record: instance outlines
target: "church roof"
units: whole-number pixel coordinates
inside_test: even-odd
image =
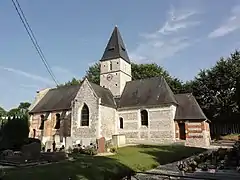
[[[151,78],[127,82],[122,94],[122,95],[118,104],[119,107],[127,107],[146,106],[150,106],[166,104],[177,104],[177,102],[174,95],[172,91],[163,77],[155,77]]]
[[[75,97],[80,88],[81,85],[70,85],[72,86],[67,86],[50,89],[46,94],[40,101],[30,112],[31,113],[38,113],[42,112],[55,111],[66,110],[71,109],[71,103],[72,101]]]
[[[175,118],[177,120],[197,120],[206,120],[207,118],[200,107],[194,96],[190,93],[187,93],[183,94],[176,94],[175,97],[179,105],[178,106],[176,111]]]
[[[97,95],[100,99],[101,97],[101,105],[103,105],[111,107],[116,108],[116,104],[114,100],[114,98],[110,90],[102,87],[94,83],[89,82],[91,83],[90,84],[94,91]]]
[[[111,36],[106,47],[103,55],[100,61],[103,61],[111,59],[121,58],[130,63],[130,60],[127,51],[120,33],[118,27],[116,26],[113,31]]]

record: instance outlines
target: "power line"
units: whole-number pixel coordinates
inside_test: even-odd
[[[16,3],[12,0],[12,2],[17,12],[20,19],[24,26],[26,31],[27,31],[28,35],[32,42],[40,57],[48,72],[52,78],[56,85],[58,85],[58,82],[46,60],[46,59],[41,49],[33,32],[26,18],[18,0],[16,0]]]

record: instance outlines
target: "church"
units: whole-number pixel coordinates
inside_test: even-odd
[[[74,85],[62,87],[45,89],[37,92],[36,98],[30,107],[30,137],[38,138],[44,143],[51,141],[55,141],[57,145],[71,146],[75,144],[88,145],[103,137],[107,140],[111,140],[114,136],[119,135],[124,136],[126,144],[138,144],[142,143],[169,144],[178,142],[182,142],[189,146],[198,146],[205,147],[209,146],[211,140],[209,126],[209,121],[204,114],[195,98],[191,93],[183,94],[174,94],[164,78],[162,77],[156,77],[138,80],[132,80],[131,69],[131,62],[118,27],[115,27],[107,44],[100,62],[100,85],[90,82],[87,78],[79,85]]]

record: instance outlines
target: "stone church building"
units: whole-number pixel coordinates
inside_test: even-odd
[[[210,137],[209,122],[192,94],[174,94],[163,77],[155,77],[147,79],[136,80],[132,80],[131,69],[131,63],[125,46],[123,40],[117,27],[115,27],[100,61],[100,85],[92,83],[85,79],[82,84],[56,88],[46,89],[38,92],[36,97],[30,108],[30,137],[39,138],[44,143],[55,140],[58,145],[70,146],[74,144],[88,145],[97,141],[95,140],[103,137],[107,140],[112,139],[113,135],[124,135],[126,143],[162,143],[166,144],[173,143],[180,141],[190,146],[209,146],[210,142]]]

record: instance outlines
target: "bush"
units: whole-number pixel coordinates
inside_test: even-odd
[[[79,151],[79,149],[77,148],[73,148],[72,153],[78,153]]]
[[[112,147],[111,149],[110,147],[110,152],[113,153],[117,153],[117,148],[116,147]]]
[[[97,153],[97,149],[96,149],[92,147],[84,149],[82,151],[83,154],[92,155],[96,155]]]

